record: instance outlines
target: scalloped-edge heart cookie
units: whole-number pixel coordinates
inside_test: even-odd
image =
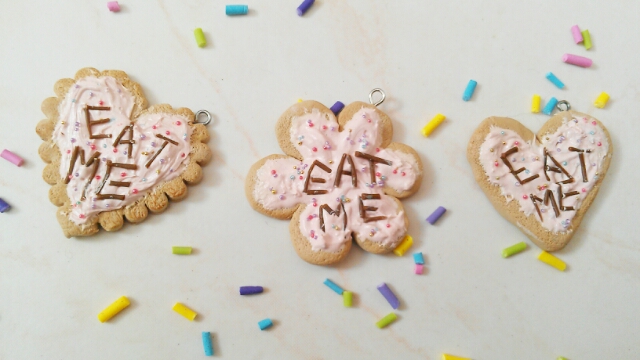
[[[325,265],[337,262],[346,256],[354,240],[366,251],[374,253],[387,253],[394,249],[407,233],[408,220],[399,198],[407,197],[419,189],[422,178],[422,165],[418,154],[410,146],[391,142],[393,131],[392,122],[388,116],[373,105],[355,101],[343,109],[337,119],[331,110],[316,101],[303,101],[292,106],[281,116],[276,125],[276,134],[280,147],[286,155],[271,155],[260,160],[252,166],[246,179],[246,195],[252,207],[263,214],[280,219],[291,219],[290,232],[294,248],[302,259],[312,264]]]
[[[54,86],[56,97],[45,98],[41,108],[47,118],[39,122],[35,130],[44,142],[39,149],[39,155],[47,164],[43,171],[43,179],[52,186],[49,192],[49,200],[58,207],[57,217],[65,236],[90,236],[100,231],[98,225],[107,231],[115,231],[121,228],[125,218],[132,223],[139,223],[147,217],[149,211],[156,213],[164,211],[168,205],[168,199],[179,200],[187,195],[186,184],[195,184],[203,178],[200,165],[211,159],[211,151],[205,143],[209,140],[209,135],[204,125],[195,123],[193,112],[185,107],[175,109],[165,104],[148,107],[140,85],[130,80],[125,72],[114,70],[99,71],[92,68],[84,68],[77,72],[74,79],[60,79]]]
[[[517,121],[509,118],[491,117],[484,120],[474,132],[468,145],[467,156],[477,182],[498,212],[509,221],[514,224],[537,245],[545,251],[555,251],[561,249],[569,242],[595,198],[609,167],[613,150],[612,142],[608,131],[600,121],[588,115],[573,111],[564,111],[553,116],[535,134]]]

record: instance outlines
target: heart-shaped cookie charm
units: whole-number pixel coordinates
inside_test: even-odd
[[[146,109],[146,102],[139,85],[130,80],[123,71],[99,71],[89,68],[79,71],[74,80],[64,79],[57,82],[55,88],[58,97],[46,99],[41,107],[48,118],[40,122],[36,130],[45,142],[39,149],[40,156],[48,163],[43,172],[44,179],[51,185],[50,200],[59,207],[58,219],[66,236],[82,236],[97,233],[99,224],[107,231],[117,230],[123,226],[123,217],[134,223],[145,219],[149,211],[162,212],[168,204],[167,196],[174,200],[183,198],[188,193],[184,182],[195,183],[201,179],[202,173],[199,163],[207,161],[212,154],[205,144],[209,136],[203,125],[194,123],[194,115],[188,108],[173,109],[168,105],[157,105]]]
[[[467,155],[476,180],[499,213],[523,231],[537,245],[548,252],[562,249],[570,240],[596,196],[610,164],[613,148],[609,133],[600,121],[588,115],[566,110],[555,115],[535,134],[514,119],[495,117],[486,118],[475,131],[469,143]]]

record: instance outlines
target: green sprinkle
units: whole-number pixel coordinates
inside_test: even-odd
[[[589,50],[592,46],[589,30],[585,30],[581,32],[582,34],[583,40],[583,44],[586,50]]]
[[[190,255],[192,251],[192,248],[190,247],[183,247],[176,246],[172,247],[172,252],[173,254],[182,255]]]
[[[557,360],[569,360],[567,358],[563,357],[558,357]]]
[[[343,295],[343,303],[345,307],[352,307],[352,292],[348,291],[344,291],[342,295]]]
[[[206,39],[204,34],[201,28],[197,28],[194,30],[194,34],[196,41],[197,45],[202,48],[202,47],[206,46]]]
[[[506,258],[521,252],[526,249],[527,246],[525,242],[521,242],[504,249],[502,253],[503,258]]]
[[[394,322],[397,318],[397,315],[394,313],[389,313],[388,315],[384,317],[376,323],[376,326],[379,328],[383,328]]]

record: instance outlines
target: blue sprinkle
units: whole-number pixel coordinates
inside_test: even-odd
[[[264,330],[274,325],[273,324],[271,320],[272,319],[267,318],[266,319],[259,321],[258,324],[260,328],[260,330]]]
[[[344,291],[342,288],[330,280],[329,279],[325,279],[324,284],[330,288],[339,295],[342,295]]]
[[[413,254],[413,256],[415,264],[423,265],[424,263],[424,258],[422,252],[417,252]]]

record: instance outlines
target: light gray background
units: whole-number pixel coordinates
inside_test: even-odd
[[[27,159],[22,168],[0,160],[0,196],[14,207],[0,216],[0,359],[191,359],[203,357],[200,331],[213,332],[216,356],[229,359],[314,359],[369,358],[438,359],[443,352],[480,359],[629,359],[639,357],[640,244],[637,239],[637,207],[640,77],[638,73],[640,1],[360,1],[319,0],[303,19],[294,14],[299,0],[249,2],[250,16],[227,18],[222,1],[122,1],[122,13],[109,13],[105,1],[3,1],[0,19],[0,149],[8,148]],[[413,259],[373,255],[354,248],[347,259],[335,267],[311,266],[298,258],[289,242],[288,223],[255,213],[244,198],[243,180],[250,166],[263,156],[280,152],[273,130],[277,117],[299,98],[317,100],[329,106],[336,101],[366,101],[371,88],[384,88],[388,100],[379,107],[394,119],[394,140],[413,146],[422,156],[426,175],[420,191],[405,202],[415,243],[411,251],[423,251],[428,262],[426,275],[413,276]],[[66,239],[61,232],[41,174],[44,164],[36,154],[41,141],[33,130],[42,117],[40,102],[53,94],[52,84],[86,66],[124,70],[142,86],[150,104],[163,103],[212,111],[216,119],[209,127],[214,160],[204,168],[205,178],[184,200],[138,225],[84,240]],[[595,116],[610,129],[615,155],[598,197],[570,244],[557,255],[569,264],[564,274],[536,260],[539,250],[534,246],[506,261],[499,256],[502,249],[527,237],[499,216],[476,184],[466,160],[466,142],[478,123],[489,115],[511,116],[535,130],[549,117],[528,112],[532,94],[569,100],[575,109]],[[375,288],[385,280],[402,299],[398,322],[381,331],[373,323],[392,310]],[[108,323],[100,324],[95,315],[122,294],[131,297],[132,306]],[[321,283],[327,276],[358,295],[355,308],[345,309],[339,297]],[[573,43],[569,28],[575,24],[592,32],[593,48],[589,51]],[[595,62],[589,70],[561,63],[564,52],[587,56]],[[199,312],[198,320],[191,323],[170,310],[177,300]],[[419,131],[437,112],[448,118],[428,139]],[[269,290],[257,297],[240,297],[237,292],[240,285],[263,285]],[[440,204],[450,209],[435,227],[423,221]],[[462,102],[461,95],[470,77],[480,83],[471,102]],[[172,245],[191,245],[198,251],[191,257],[172,256]],[[592,102],[602,90],[612,95],[606,109],[595,109]],[[207,48],[198,48],[192,35],[195,27],[202,27],[207,37]],[[568,87],[559,91],[543,75],[552,70]],[[268,316],[276,322],[271,330],[260,333],[256,322]]]

